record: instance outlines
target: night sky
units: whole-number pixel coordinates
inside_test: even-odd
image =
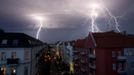
[[[0,28],[6,31],[7,32],[22,32],[32,36],[35,37],[38,29],[39,27],[39,22],[32,17],[31,15],[41,15],[44,19],[45,17],[45,21],[43,21],[43,27],[40,33],[39,39],[45,42],[52,43],[58,41],[65,41],[77,39],[86,37],[88,34],[91,25],[91,21],[89,17],[89,15],[90,9],[87,7],[94,1],[98,2],[98,0],[0,0]],[[109,10],[114,16],[118,16],[118,18],[117,19],[120,26],[119,27],[120,31],[127,31],[127,33],[132,34],[134,34],[134,0],[103,0],[102,2],[105,6],[105,7],[109,9]],[[102,32],[113,30],[115,30],[114,24],[115,26],[115,24],[108,15],[103,8],[99,11],[99,15],[96,20],[96,23],[101,31]],[[107,22],[111,21],[111,23],[110,24]]]

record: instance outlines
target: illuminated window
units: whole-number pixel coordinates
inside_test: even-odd
[[[1,65],[0,70],[2,74],[2,75],[6,75],[6,66],[5,65]]]
[[[12,52],[11,57],[13,59],[17,58],[16,57],[16,52]]]
[[[12,66],[11,69],[11,75],[16,75],[16,67]]]

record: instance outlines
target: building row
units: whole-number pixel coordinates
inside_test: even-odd
[[[88,37],[87,37],[84,39],[79,39],[74,41],[68,42],[63,42],[60,46],[60,48],[62,52],[63,56],[63,60],[69,64],[70,66],[70,68],[71,70],[73,65],[73,70],[74,75],[134,75],[134,39],[134,35],[129,35],[125,33],[119,33],[111,31],[110,32],[96,33],[89,33]],[[73,64],[70,64],[71,63]]]
[[[0,73],[1,73],[0,75],[36,75],[38,72],[38,67],[37,69],[38,64],[39,54],[40,53],[45,50],[47,49],[47,45],[42,42],[41,41],[27,35],[23,33],[11,33],[1,32],[0,35]]]

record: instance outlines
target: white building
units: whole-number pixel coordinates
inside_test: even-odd
[[[37,71],[38,56],[37,58],[38,53],[42,51],[45,47],[43,43],[42,42],[27,35],[22,33],[1,33],[0,36],[0,73],[3,72],[3,75],[34,75],[36,74],[38,70]]]

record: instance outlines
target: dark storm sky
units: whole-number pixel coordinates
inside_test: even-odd
[[[53,42],[66,40],[70,40],[74,39],[83,38],[87,35],[89,31],[90,21],[87,15],[88,14],[87,10],[89,11],[91,11],[86,8],[88,4],[89,6],[91,2],[96,0],[0,0],[0,28],[5,30],[7,32],[23,32],[32,36],[35,37],[38,27],[38,22],[33,19],[30,15],[37,14],[43,14],[42,16],[46,18],[46,19],[43,24],[43,27],[40,34],[39,39],[43,40],[43,41],[51,43]],[[118,16],[122,16],[118,18],[118,20],[120,27],[119,27],[121,31],[127,31],[127,33],[129,33],[134,34],[134,0],[103,0],[103,1],[105,5],[110,11],[113,15]],[[107,28],[111,27],[104,23],[103,15],[99,15],[99,17],[97,21],[97,23],[102,31],[106,31],[111,30],[114,28],[107,29]],[[81,12],[82,10],[82,14]]]

